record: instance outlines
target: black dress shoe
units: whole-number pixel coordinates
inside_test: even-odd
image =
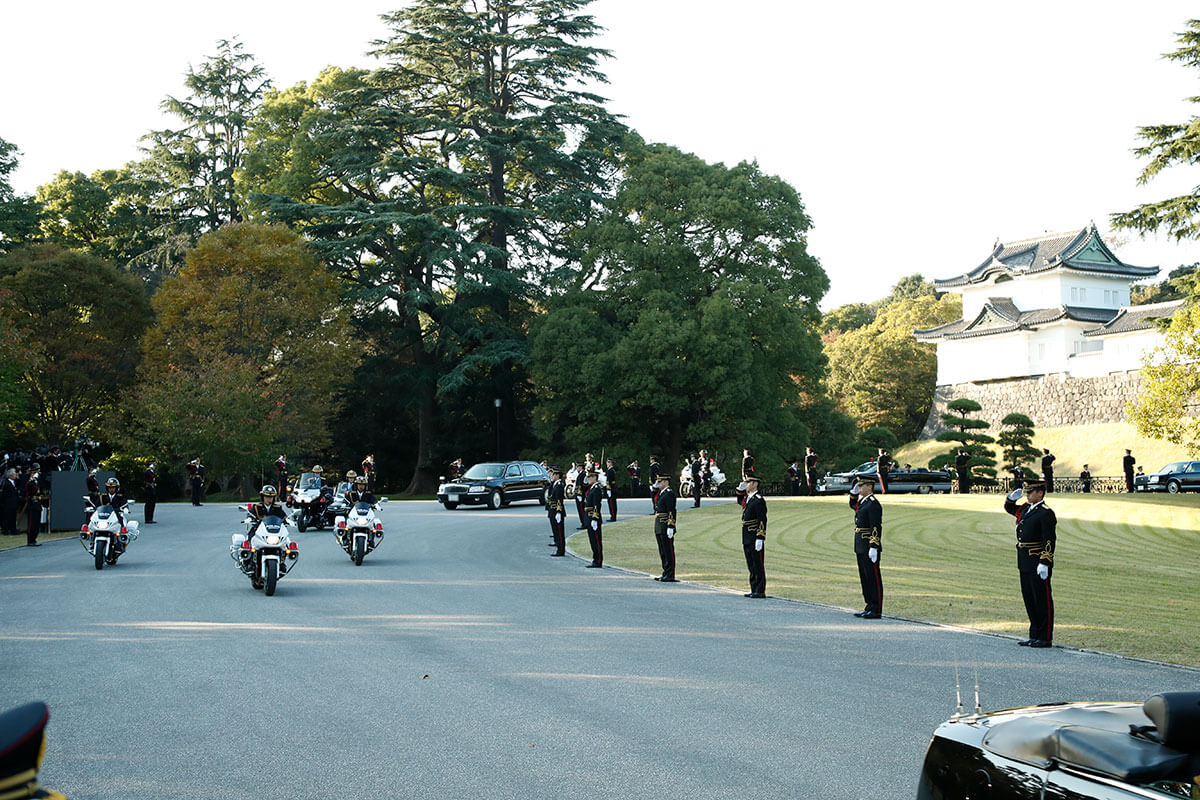
[[[865,613],[867,613],[865,610],[857,612],[854,612],[853,616],[860,618],[864,616]]]
[[[768,596],[764,593],[751,593],[750,597],[758,599],[763,599]]]
[[[746,593],[745,592],[744,597],[749,598],[756,596],[753,594],[755,593]]]
[[[603,564],[591,563],[585,566],[588,568],[601,568]]]
[[[664,579],[660,576],[657,576],[652,579],[655,581],[660,581],[660,582]]]
[[[1034,640],[1030,639],[1025,639],[1027,640],[1022,640],[1018,642],[1019,646],[1030,646]]]
[[[556,552],[551,554],[551,557],[564,557],[565,553]]]
[[[36,542],[30,542],[25,546],[32,547],[36,547],[41,546],[43,545],[39,542],[34,541]]]
[[[1032,640],[1028,646],[1032,648],[1048,648],[1053,647],[1052,641],[1048,640],[1039,640]]]
[[[673,578],[660,578],[659,580],[662,582],[666,583],[673,582],[678,582],[677,579]]]
[[[878,612],[872,611],[865,611],[859,616],[863,619],[880,619],[882,615]]]

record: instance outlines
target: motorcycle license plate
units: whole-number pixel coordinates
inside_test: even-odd
[[[459,495],[457,494],[450,494],[449,493],[448,498],[450,502],[455,502],[459,501]]]

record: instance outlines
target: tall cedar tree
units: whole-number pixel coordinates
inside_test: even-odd
[[[538,425],[555,450],[576,453],[619,445],[635,452],[656,452],[671,471],[682,449],[705,447],[722,455],[726,469],[736,473],[742,447],[750,447],[764,473],[810,443],[814,429],[829,427],[814,417],[830,410],[817,402],[824,365],[817,333],[817,303],[828,287],[827,276],[805,245],[811,223],[796,190],[781,179],[763,174],[756,164],[714,165],[665,145],[644,145],[631,136],[626,148],[624,175],[607,211],[580,235],[585,264],[574,291],[550,301],[548,314],[535,327],[533,342]]]
[[[1139,138],[1145,143],[1133,150],[1137,156],[1150,158],[1138,179],[1139,185],[1145,185],[1172,166],[1195,166],[1200,149],[1200,118],[1194,115],[1187,122],[1143,126],[1139,130]],[[1115,227],[1135,230],[1143,233],[1164,232],[1177,240],[1200,238],[1200,185],[1190,193],[1156,202],[1143,204],[1130,211],[1112,214],[1110,218]],[[1187,29],[1177,37],[1180,48],[1163,56],[1170,60],[1180,62],[1188,67],[1200,68],[1200,19],[1188,20]],[[1200,103],[1200,95],[1189,98],[1191,103]]]
[[[1006,415],[1000,422],[1004,428],[995,441],[1002,449],[1002,456],[1005,469],[1011,471],[1013,467],[1038,463],[1042,452],[1033,446],[1034,426],[1033,420],[1025,415],[1014,413]]]
[[[29,352],[38,360],[20,376],[19,386],[26,399],[27,416],[15,426],[18,433],[25,432],[38,443],[65,442],[84,432],[96,438],[108,438],[116,421],[116,411],[133,380],[140,355],[139,344],[150,317],[149,306],[141,281],[94,256],[49,245],[34,245],[14,250],[0,258],[0,284],[13,292],[13,304],[8,310],[15,314]]]
[[[600,31],[591,16],[579,13],[589,0],[525,0],[520,2],[420,0],[384,18],[393,33],[373,51],[387,65],[361,78],[361,87],[335,94],[324,109],[313,109],[319,124],[293,127],[295,145],[275,161],[286,190],[263,200],[273,215],[303,228],[359,290],[364,311],[394,313],[395,350],[417,412],[417,462],[408,492],[429,492],[436,484],[435,447],[439,393],[478,393],[501,401],[501,455],[519,450],[517,401],[527,410],[528,348],[524,333],[531,297],[552,266],[570,259],[571,231],[593,211],[613,169],[611,150],[625,129],[603,108],[603,98],[578,88],[584,83],[605,81],[596,64],[608,53],[585,44]],[[317,154],[315,162],[289,158],[296,153]],[[307,171],[313,181],[296,180],[297,170]]]
[[[148,158],[136,165],[153,195],[153,207],[167,218],[157,233],[157,252],[146,255],[169,273],[174,271],[187,248],[203,233],[245,218],[242,203],[234,179],[245,158],[247,130],[269,83],[262,68],[238,41],[219,40],[216,55],[210,57],[198,68],[189,68],[184,83],[191,93],[183,99],[168,96],[161,105],[164,111],[182,120],[182,128],[154,131],[146,135]]]
[[[336,410],[335,392],[357,365],[360,351],[352,336],[347,310],[342,307],[337,281],[296,234],[281,226],[264,226],[242,223],[205,234],[190,252],[180,273],[166,281],[152,300],[158,321],[145,337],[137,435],[146,451],[201,458],[216,474],[254,476],[273,461],[282,447],[306,460],[320,455],[329,445],[328,421]]]
[[[938,441],[956,442],[970,455],[971,485],[994,485],[996,473],[993,452],[987,445],[995,441],[992,436],[979,432],[991,426],[985,421],[967,416],[983,409],[978,402],[965,398],[961,398],[948,404],[948,412],[941,415],[942,424],[954,430],[942,432],[936,437]],[[957,452],[957,448],[930,461],[930,466],[937,469],[952,462]]]

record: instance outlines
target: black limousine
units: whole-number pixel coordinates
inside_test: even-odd
[[[484,505],[493,510],[517,501],[530,500],[545,503],[545,491],[549,483],[549,476],[540,464],[530,461],[511,461],[507,462],[486,462],[473,465],[460,477],[452,481],[442,481],[439,487],[437,497],[446,509],[452,510],[461,505]]]

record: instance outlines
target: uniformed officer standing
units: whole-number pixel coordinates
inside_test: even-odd
[[[605,493],[598,483],[598,471],[593,468],[589,468],[586,473],[587,492],[584,502],[589,542],[593,555],[593,562],[587,565],[590,568],[599,568],[603,565],[601,504]]]
[[[654,530],[662,566],[662,574],[654,580],[662,582],[676,582],[675,573],[675,563],[674,540],[676,529],[676,496],[670,487],[670,476],[662,473],[659,477],[654,508],[655,515]]]
[[[187,469],[191,490],[191,501],[193,506],[198,506],[202,505],[201,501],[205,468],[201,464],[199,458],[193,460],[188,464]]]
[[[742,515],[742,539],[745,558],[749,573],[750,591],[744,597],[765,598],[766,577],[765,572],[765,540],[767,521],[767,508],[765,500],[758,492],[759,480],[754,476],[747,476],[745,480],[748,494]]]
[[[970,457],[964,448],[959,448],[954,463],[957,479],[958,489],[959,493],[968,493],[970,489]]]
[[[1017,548],[1017,561],[1023,598],[1030,624],[1028,639],[1018,643],[1023,646],[1047,648],[1052,646],[1054,614],[1051,580],[1056,542],[1056,514],[1044,504],[1045,486],[1042,482],[1029,480],[1022,491],[1020,487],[1009,494],[1004,504],[1004,510],[1016,517]],[[1024,492],[1029,501],[1019,507],[1016,502]]]
[[[27,546],[42,546],[36,540],[40,531],[42,507],[39,465],[34,462],[33,469],[26,482],[24,492],[27,523]]]
[[[287,489],[288,466],[285,454],[281,454],[274,464],[277,474],[276,488],[279,496],[284,495]]]
[[[564,511],[565,487],[561,470],[556,466],[552,466],[547,469],[553,481],[548,489],[547,510],[553,543],[555,550],[551,556],[560,557],[565,555],[565,534]]]
[[[376,465],[373,453],[367,455],[361,463],[361,473],[367,480],[367,486],[370,491],[374,493],[376,478]]]
[[[1123,459],[1123,471],[1125,479],[1126,491],[1131,493],[1135,491],[1134,482],[1134,466],[1136,462],[1131,453],[1131,449],[1126,449]]]
[[[15,536],[17,532],[16,519],[17,508],[19,504],[19,494],[16,482],[16,470],[12,468],[5,468],[0,479],[0,534]]]
[[[692,481],[692,494],[694,502],[694,507],[700,507],[703,479],[703,466],[698,453],[693,453],[691,459],[689,467]]]
[[[809,496],[814,496],[816,492],[818,458],[812,447],[807,447],[805,459],[805,475],[808,493]]]
[[[657,456],[653,455],[650,458],[650,464],[648,469],[649,485],[653,493],[652,500],[653,505],[658,489],[658,480],[661,473],[662,469]]]
[[[1041,468],[1046,492],[1050,493],[1054,491],[1054,480],[1053,465],[1055,457],[1048,448],[1044,448],[1041,460]]]
[[[877,466],[880,492],[887,494],[887,486],[888,472],[893,461],[890,455],[885,448],[879,448],[879,452],[877,460]]]
[[[746,476],[755,474],[755,460],[748,449],[743,448],[742,471],[743,480]]]
[[[576,476],[574,482],[574,497],[579,523],[577,530],[585,530],[588,528],[585,510],[585,500],[587,491],[586,478],[587,468],[586,460],[584,463],[576,462],[575,466],[576,470]]]
[[[143,489],[145,497],[144,504],[144,519],[147,524],[155,524],[154,516],[157,500],[156,477],[156,469],[155,464],[151,463],[144,472]]]
[[[1080,474],[1081,490],[1084,493],[1091,493],[1091,475],[1088,464],[1084,463]]]
[[[641,470],[638,462],[636,459],[628,465],[626,469],[630,482],[630,497],[633,498],[639,497],[641,492]]]
[[[880,569],[882,526],[882,507],[873,492],[874,482],[871,477],[859,477],[851,493],[849,504],[855,514],[854,525],[854,545],[865,609],[853,615],[865,619],[880,619],[882,610],[883,590]]]
[[[88,496],[93,505],[97,507],[100,505],[100,497],[101,491],[99,482],[97,476],[98,472],[98,468],[91,468],[85,482]]]
[[[606,467],[605,472],[607,484],[607,499],[610,516],[609,521],[614,523],[617,519],[617,487],[616,485],[617,473],[614,459],[608,458],[606,461]]]

